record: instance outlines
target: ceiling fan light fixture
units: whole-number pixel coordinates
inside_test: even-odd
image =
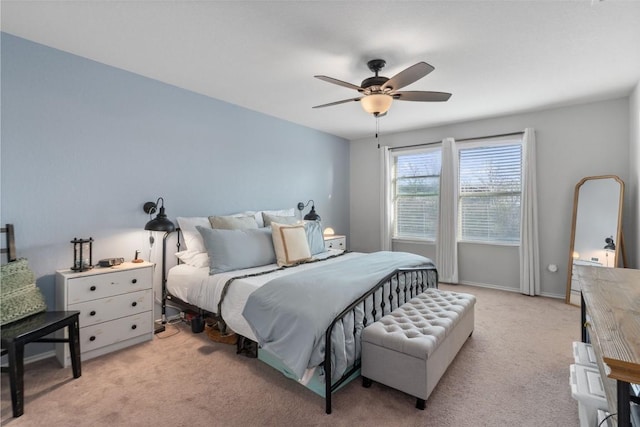
[[[381,115],[387,112],[392,104],[393,98],[392,96],[385,94],[371,94],[362,98],[360,101],[363,109],[368,113],[376,115]]]

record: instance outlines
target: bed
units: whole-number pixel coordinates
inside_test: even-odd
[[[236,214],[230,224],[222,224],[211,218],[177,218],[186,248],[177,252],[179,263],[168,271],[164,305],[166,300],[211,314],[218,320],[221,329],[227,328],[238,334],[242,341],[249,340],[258,344],[257,358],[325,398],[326,413],[331,413],[331,394],[360,374],[360,336],[362,329],[430,287],[437,287],[437,271],[431,260],[413,254],[392,252],[356,253],[324,248],[321,225],[314,221],[299,223],[290,210]],[[254,218],[255,226],[246,218]],[[181,241],[178,233],[178,250]]]

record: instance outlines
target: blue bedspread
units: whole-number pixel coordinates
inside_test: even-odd
[[[312,269],[295,273],[272,280],[253,292],[248,298],[243,313],[255,334],[261,346],[280,358],[296,377],[301,379],[306,369],[317,366],[324,359],[324,335],[327,328],[336,316],[350,304],[390,273],[400,267],[414,267],[433,264],[429,259],[418,255],[400,252],[376,252]],[[334,349],[335,364],[345,369],[334,369],[334,379],[339,378],[347,367],[348,363],[345,359],[351,360],[359,355],[345,354],[345,344],[334,346],[332,336],[332,345]]]

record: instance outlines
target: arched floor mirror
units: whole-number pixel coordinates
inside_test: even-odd
[[[613,175],[584,177],[575,187],[573,211],[566,292],[566,303],[580,306],[580,289],[574,274],[575,266],[582,265],[589,265],[607,268],[625,266],[622,231],[622,214],[624,191],[624,182],[618,177]]]

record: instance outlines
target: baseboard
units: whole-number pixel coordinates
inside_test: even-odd
[[[480,283],[467,281],[460,281],[459,284],[478,287],[487,288],[505,291],[517,293],[520,293],[520,290],[514,288],[496,285]]]
[[[487,288],[517,293],[521,293],[520,289],[488,284],[480,283],[466,281],[462,281],[459,283],[463,285],[474,286],[483,288]],[[565,295],[561,295],[549,293],[544,292],[538,295],[540,296],[547,297],[557,299],[565,299]]]
[[[37,362],[41,360],[47,359],[51,357],[55,357],[56,355],[55,350],[52,350],[30,356],[24,358],[24,365]],[[6,356],[2,356],[2,364],[4,367],[7,363],[6,358],[8,356],[4,355]]]

